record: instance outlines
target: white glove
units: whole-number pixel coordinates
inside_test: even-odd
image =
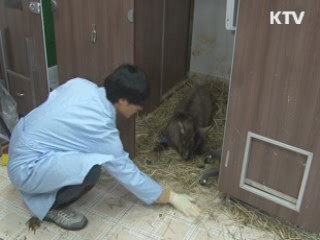
[[[174,192],[171,189],[170,193],[169,202],[170,203],[177,209],[183,213],[187,216],[189,216],[196,217],[200,215],[200,209],[194,204],[195,200],[191,197],[185,194],[178,194]]]

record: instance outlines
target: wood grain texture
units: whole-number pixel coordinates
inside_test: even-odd
[[[0,1],[2,5],[1,10],[3,14],[1,18],[4,20],[2,27],[6,32],[6,39],[8,62],[7,70],[11,72],[8,74],[9,88],[11,94],[18,103],[18,110],[20,114],[24,115],[26,114],[35,107],[41,104],[47,98],[48,92],[48,84],[46,68],[46,61],[45,57],[43,36],[41,19],[41,15],[31,13],[28,6],[31,1],[22,1],[22,9],[18,8],[8,8],[4,7],[4,1]],[[21,94],[21,93],[25,95],[20,97],[16,94]],[[31,64],[31,55],[33,60]]]
[[[163,47],[163,33],[164,27],[163,23],[164,13],[164,0],[135,0],[134,3],[135,18],[134,29],[134,60],[135,64],[142,68],[145,72],[151,83],[151,94],[144,107],[144,111],[149,112],[155,109],[160,104],[161,94],[162,77]]]
[[[57,59],[59,67],[59,80],[62,83],[74,77],[83,77],[99,84],[103,83],[105,77],[109,74],[119,65],[125,62],[129,63],[133,63],[133,24],[128,21],[127,16],[129,9],[133,8],[133,1],[109,1],[97,0],[93,1],[77,0],[60,0],[58,9],[54,12],[55,24],[55,30],[57,42]],[[91,35],[93,28],[93,24],[96,26],[97,36],[96,44],[91,42]]]
[[[30,79],[21,75],[18,75],[11,72],[9,72],[8,75],[10,87],[10,92],[17,104],[17,109],[18,113],[24,116],[34,108],[34,93]]]
[[[185,80],[187,72],[189,71],[188,67],[190,59],[189,58],[189,41],[191,37],[189,30],[191,21],[190,22],[191,8],[191,0],[177,0],[173,1],[167,0],[165,3],[165,18],[164,20],[165,24],[164,33],[163,41],[164,39],[163,48],[163,76],[161,90],[161,96],[168,92],[171,88],[179,82]]]
[[[317,132],[320,126],[320,84],[319,80],[320,72],[319,64],[320,60],[320,33],[317,29],[320,23],[319,16],[320,2],[316,0],[279,0],[275,1],[263,0],[259,1],[249,0],[241,0],[239,20],[237,30],[233,68],[227,117],[227,121],[219,183],[220,190],[228,194],[251,204],[273,215],[282,217],[308,230],[320,232],[319,220],[320,208],[319,172],[320,168],[320,138]],[[314,156],[300,213],[288,209],[243,190],[239,188],[240,175],[244,153],[245,142],[248,130],[287,144],[312,152]],[[261,149],[260,153],[255,153],[254,165],[251,169],[251,176],[268,181],[270,185],[294,195],[303,166],[301,158],[275,149],[268,151]],[[305,16],[301,25],[292,24],[270,25],[270,11],[296,11],[299,15],[300,11],[305,11]],[[225,161],[228,154],[229,156],[228,162]],[[263,167],[268,165],[267,170]],[[290,182],[289,177],[294,179]],[[279,154],[276,158],[274,154]]]
[[[0,30],[4,30],[6,26],[5,17],[4,0],[0,0]],[[4,73],[3,65],[1,55],[2,57],[2,50],[0,47],[0,79],[4,79],[5,74]]]
[[[193,9],[193,5],[191,5],[191,0],[179,0],[175,1],[161,0],[135,0],[135,25],[134,32],[135,36],[134,49],[134,60],[137,65],[144,69],[151,82],[151,95],[145,106],[145,112],[149,112],[153,110],[158,106],[170,89],[185,78],[189,68],[190,54],[189,56],[191,35],[190,28],[191,20],[190,20]]]
[[[77,77],[81,77],[102,85],[106,76],[122,63],[133,63],[133,24],[128,21],[127,14],[129,10],[133,8],[133,0],[109,0],[111,1],[97,0],[90,1],[82,0],[58,0],[58,8],[54,13],[55,29],[57,53],[57,60],[59,68],[59,82],[63,83],[72,78]],[[129,120],[119,117],[117,123],[120,130],[120,135],[125,149],[129,152],[131,157],[134,157],[135,147],[135,118],[133,117]],[[91,40],[91,35],[93,28],[94,23],[97,34],[97,38],[95,44]]]

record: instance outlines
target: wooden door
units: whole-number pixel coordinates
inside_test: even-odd
[[[165,3],[164,23],[163,50],[163,71],[161,91],[161,96],[162,98],[179,82],[185,79],[189,70],[190,55],[191,47],[191,31],[193,4],[193,0],[166,0]]]
[[[23,115],[27,114],[30,110],[43,102],[46,98],[48,94],[48,86],[43,36],[41,14],[33,13],[29,10],[30,4],[37,4],[41,1],[28,1],[16,0],[12,1],[6,0],[1,0],[0,2],[3,13],[1,17],[4,22],[1,25],[1,51],[1,63],[2,75],[6,79],[11,94],[17,102],[18,108],[18,112]]]
[[[128,20],[128,11],[133,8],[133,0],[93,0],[89,1],[85,0],[58,0],[56,9],[54,13],[54,19],[59,77],[60,84],[74,77],[82,77],[98,84],[102,85],[106,76],[122,63],[133,63],[133,23]],[[134,117],[128,120],[119,117],[118,122],[120,130],[121,136],[125,149],[129,152],[131,156],[134,156],[134,121]]]
[[[233,197],[240,199],[275,216],[280,216],[308,230],[320,232],[319,218],[320,214],[320,190],[319,186],[320,176],[320,138],[318,133],[320,129],[320,34],[318,30],[320,22],[320,0],[241,0],[240,6],[232,71],[231,83],[220,177],[219,182],[219,189]],[[300,19],[300,14],[304,11],[304,16],[301,24],[296,24],[292,16],[289,23],[285,24],[286,18],[282,11],[294,11]],[[279,20],[282,24],[270,24],[270,11],[276,13],[281,10]]]
[[[143,68],[151,83],[151,93],[144,107],[144,111],[149,112],[153,111],[160,103],[161,95],[162,75],[163,71],[162,64],[163,49],[164,19],[164,0],[134,0],[134,11],[135,15],[134,20],[134,60],[137,65]]]
[[[178,83],[186,79],[187,73],[189,69],[191,42],[191,27],[193,7],[194,0],[177,0],[173,1],[165,0],[135,0],[134,3],[134,60],[136,64],[144,69],[151,82],[151,93],[143,111],[148,112],[153,111]]]
[[[6,25],[5,20],[5,15],[4,0],[0,0],[0,30],[3,29],[5,29]],[[4,69],[2,65],[3,65],[3,64],[2,60],[0,60],[0,79],[3,80],[4,80]],[[0,46],[0,56],[2,56],[3,56],[2,49],[1,45]],[[2,59],[4,58],[2,57],[0,59]],[[0,45],[1,43],[1,41],[0,40]]]
[[[119,65],[123,63],[133,63],[133,24],[127,19],[128,11],[133,8],[133,0],[126,1],[122,0],[118,1],[114,0],[94,0],[90,1],[84,0],[57,0],[57,8],[54,13],[54,20],[56,40],[57,55],[57,59],[59,71],[59,80],[61,84],[74,77],[82,77],[97,83],[102,84],[106,76]],[[96,33],[96,40],[93,39],[94,30]]]

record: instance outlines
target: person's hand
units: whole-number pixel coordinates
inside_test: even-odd
[[[169,203],[170,203],[177,209],[183,213],[187,216],[189,216],[196,217],[200,215],[200,209],[194,204],[195,200],[191,197],[185,194],[180,194],[173,192],[175,191],[170,191]]]

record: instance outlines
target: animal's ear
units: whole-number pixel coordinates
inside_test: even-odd
[[[211,126],[207,126],[209,127],[199,128],[198,130],[200,135],[202,136],[206,136],[211,128],[213,127]]]
[[[185,129],[181,121],[178,121],[179,129],[181,134],[185,134]]]

